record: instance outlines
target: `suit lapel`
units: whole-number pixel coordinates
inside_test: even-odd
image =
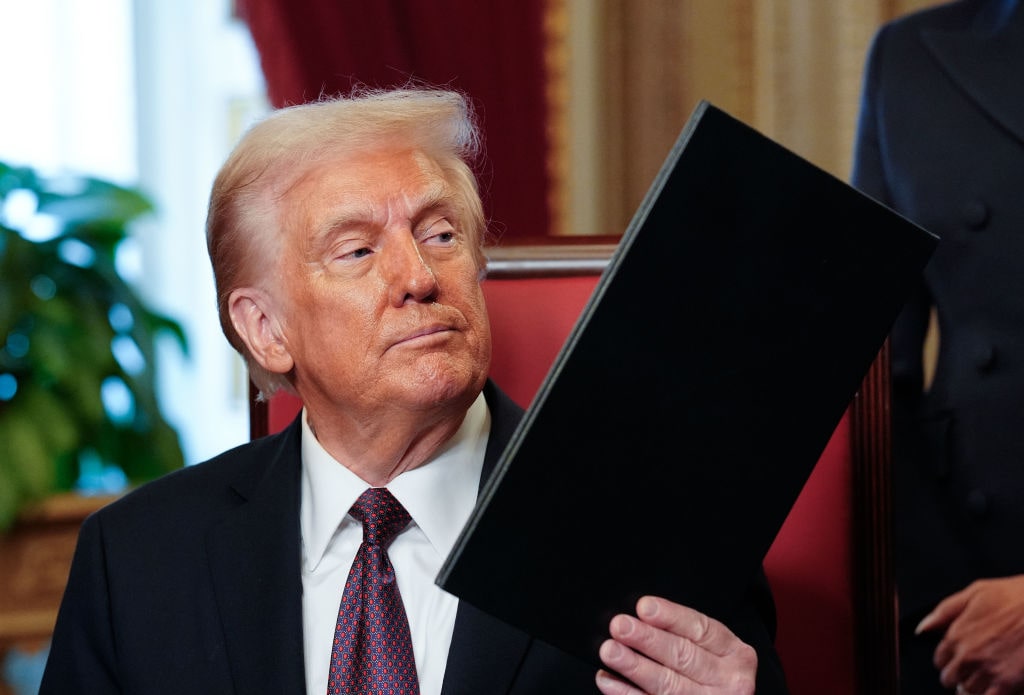
[[[237,693],[305,692],[302,624],[301,545],[299,522],[301,459],[299,420],[295,421],[280,435],[262,440],[261,448],[254,451],[250,475],[233,483],[232,493],[239,497],[239,504],[206,539],[211,573]],[[460,601],[441,695],[506,692],[511,686],[532,639],[528,634]],[[489,382],[484,391],[493,418],[480,485],[489,477],[521,417],[523,410]]]
[[[1004,1],[990,5],[994,12],[980,16],[977,25],[968,32],[956,32],[925,31],[922,40],[950,78],[962,90],[986,113],[1024,144],[1024,15],[1024,9],[1019,1]]]
[[[265,446],[254,451],[251,469],[245,478],[235,482],[233,491],[242,501],[207,538],[211,573],[236,689],[239,693],[305,692],[302,625],[301,555],[299,522],[300,440],[297,420],[282,435],[264,441]]]
[[[460,601],[441,695],[476,695],[480,693],[503,693],[509,691],[531,641],[529,635],[477,609],[464,601]]]
[[[478,693],[504,693],[510,688],[532,639],[528,634],[477,609],[464,601],[460,601],[441,695],[474,695]],[[523,410],[488,380],[484,392],[491,414],[491,428],[481,478],[481,486],[489,478],[523,414]]]

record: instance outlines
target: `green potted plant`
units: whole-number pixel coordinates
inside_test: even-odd
[[[141,192],[92,177],[48,177],[29,167],[13,167],[0,162],[0,531],[8,529],[24,506],[54,493],[74,490],[86,477],[108,470],[122,471],[128,483],[141,482],[184,465],[178,432],[165,420],[157,401],[154,338],[163,331],[175,337],[183,352],[188,346],[180,324],[150,308],[116,269],[117,252],[135,220],[152,212],[152,204]]]

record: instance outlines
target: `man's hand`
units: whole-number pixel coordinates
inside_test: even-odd
[[[977,580],[963,590],[944,599],[916,628],[916,633],[945,628],[945,633],[934,654],[934,662],[940,673],[940,680],[943,685],[971,695],[1007,695],[1024,692],[1024,574],[1005,578]]]
[[[726,626],[704,614],[662,598],[642,597],[636,604],[637,617],[617,614],[610,622],[611,639],[604,641],[599,652],[602,663],[631,682],[626,682],[603,670],[597,673],[597,686],[604,695],[683,695],[692,694],[713,695],[750,695],[754,694],[757,663],[756,651],[733,634]]]

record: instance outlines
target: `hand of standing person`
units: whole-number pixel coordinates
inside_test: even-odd
[[[1008,695],[1024,692],[1024,574],[1002,578],[978,580],[940,602],[918,625],[917,632],[945,629],[945,633],[935,650],[935,664],[939,671],[942,684],[968,695]]]

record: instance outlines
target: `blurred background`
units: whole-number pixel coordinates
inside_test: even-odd
[[[31,3],[1,0],[0,11],[0,162],[103,177],[141,189],[155,202],[155,213],[138,226],[120,266],[153,306],[181,322],[189,338],[189,356],[172,346],[160,354],[160,397],[168,417],[180,430],[186,462],[197,462],[248,438],[247,381],[242,367],[219,333],[203,233],[206,200],[213,176],[240,132],[269,107],[260,59],[248,28],[231,0],[102,0],[35,0]],[[548,229],[518,228],[496,216],[506,239],[514,236],[621,234],[698,99],[707,99],[840,178],[847,178],[864,56],[872,32],[884,19],[932,3],[920,0],[616,0],[536,0],[542,26],[547,152],[539,152],[549,179],[547,201],[529,201],[534,206],[550,205]],[[360,25],[361,41],[372,45],[373,26]],[[513,99],[497,106],[516,116],[518,105]],[[526,1],[516,11],[530,12]]]
[[[5,163],[34,166],[46,172],[94,175],[143,190],[154,202],[154,213],[139,221],[132,237],[120,250],[118,267],[154,307],[181,322],[190,340],[188,357],[173,344],[164,345],[159,355],[159,393],[168,419],[180,430],[186,462],[196,462],[248,438],[246,376],[219,331],[204,236],[205,206],[213,175],[240,131],[266,108],[262,77],[250,35],[225,0],[126,1],[40,0],[29,3],[1,0],[0,9],[0,160]]]
[[[249,391],[244,366],[220,334],[204,236],[205,206],[215,172],[242,131],[268,109],[349,88],[354,83],[400,83],[412,77],[465,89],[476,101],[486,132],[489,166],[481,172],[492,225],[501,245],[529,243],[540,238],[621,234],[698,100],[707,99],[839,178],[848,179],[863,65],[871,35],[884,20],[937,2],[920,0],[664,0],[449,0],[367,3],[362,0],[0,0],[0,163],[53,175],[86,175],[138,191],[152,202],[152,212],[135,219],[116,253],[116,269],[152,309],[181,325],[188,351],[171,335],[156,336],[156,392],[162,414],[178,434],[184,464],[196,463],[249,438]],[[0,534],[0,576],[35,585],[41,572],[18,571],[27,561],[6,549]],[[0,602],[0,652],[9,651],[17,627]],[[47,560],[52,592],[59,594],[63,579],[60,552]],[[45,605],[33,620],[50,621],[52,608]],[[7,681],[19,677],[8,653]],[[19,456],[10,443],[0,457]],[[14,213],[0,204],[0,222]],[[0,382],[0,419],[6,406]]]

